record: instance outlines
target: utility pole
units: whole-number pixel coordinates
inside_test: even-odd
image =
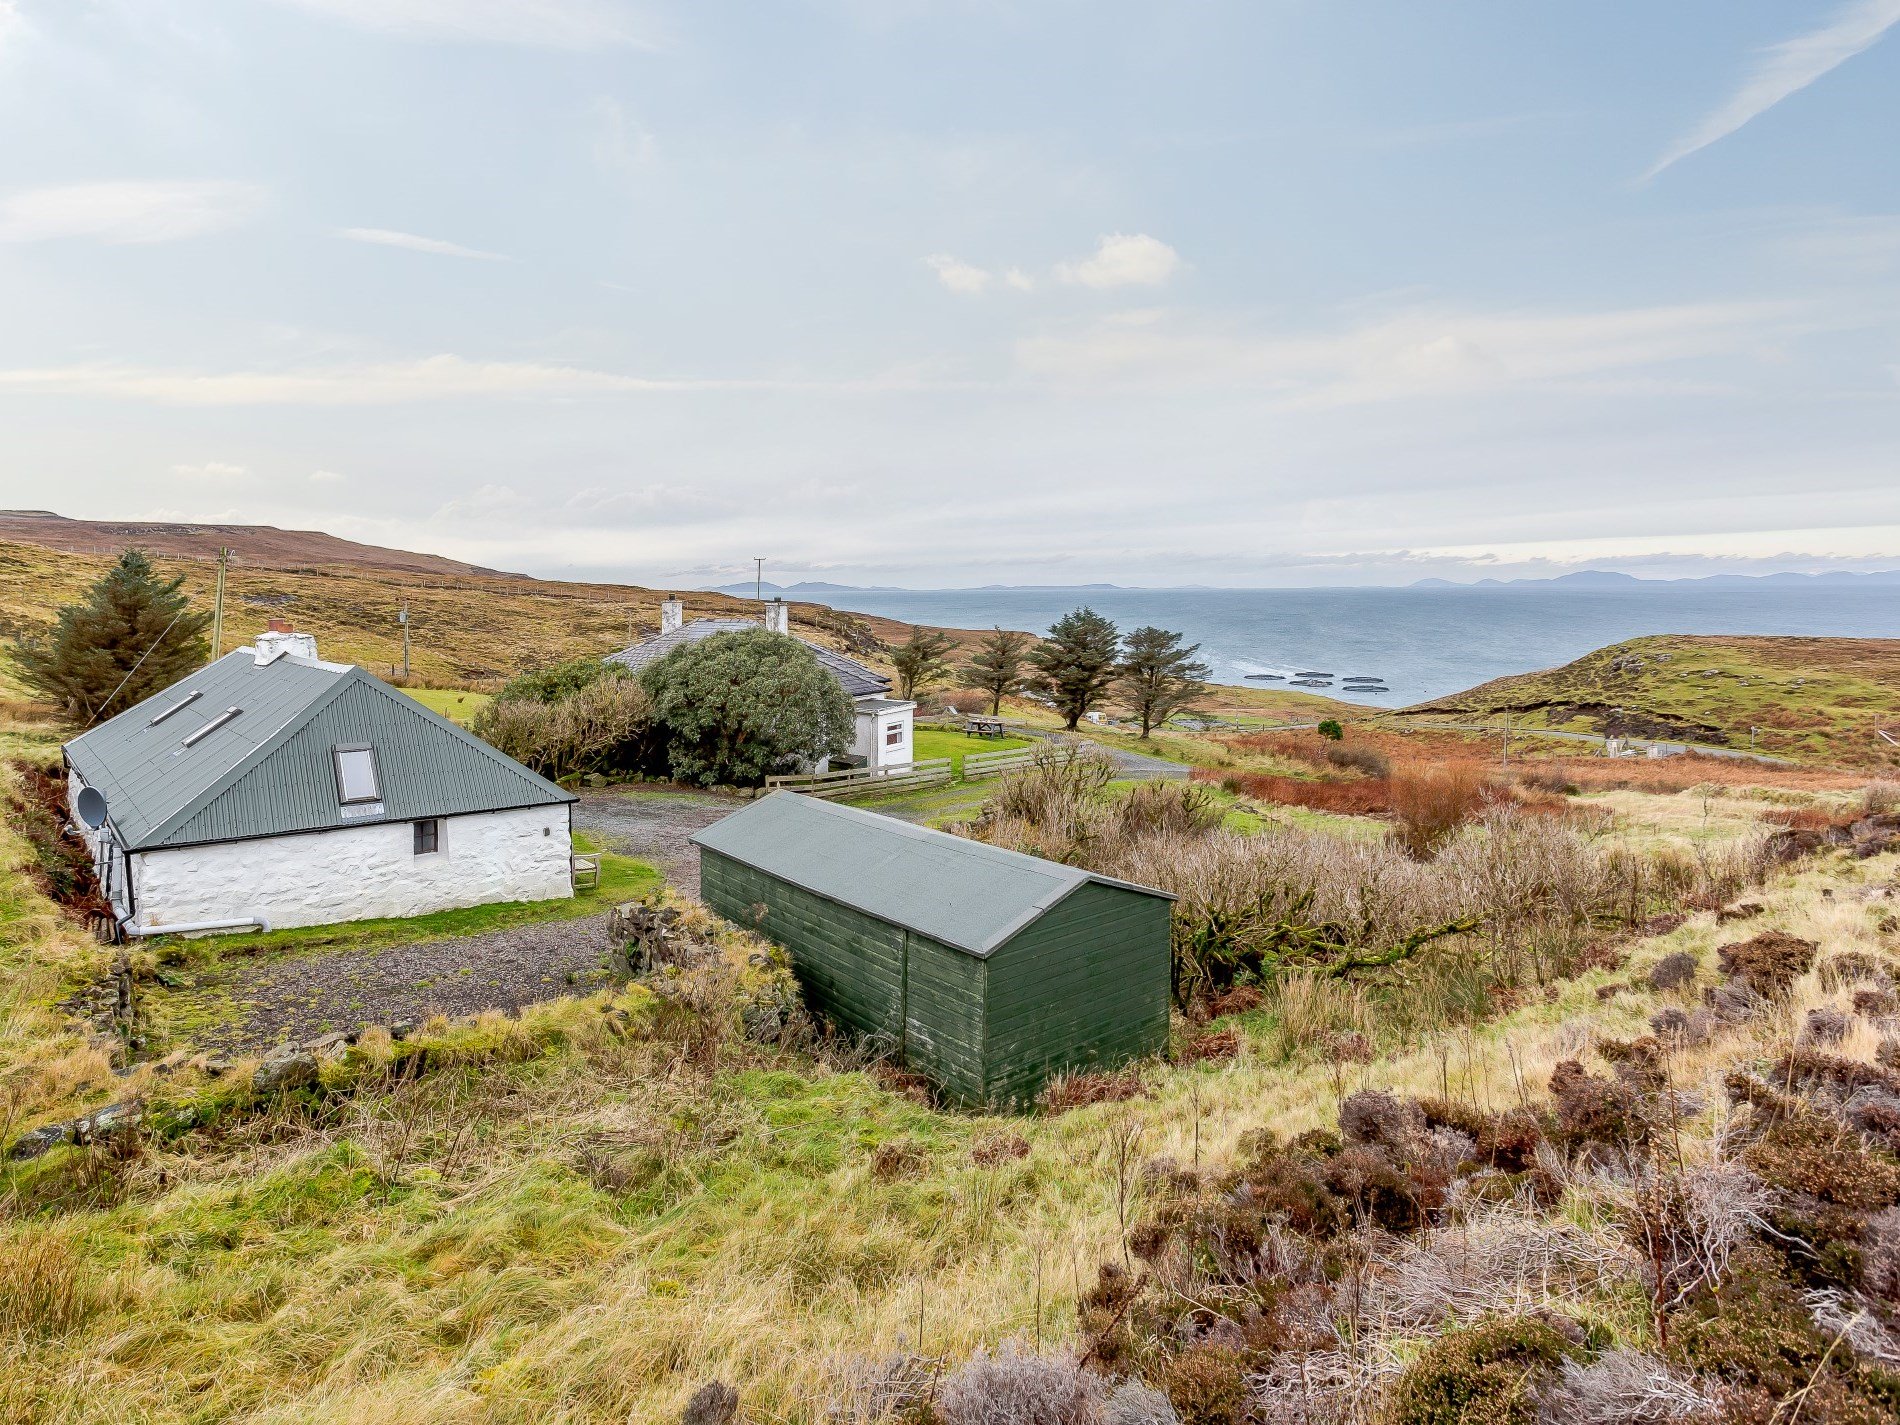
[[[211,655],[213,662],[222,655],[222,634],[226,571],[230,551],[228,547],[221,547],[219,552],[214,601],[214,614]]]
[[[402,631],[403,655],[403,680],[406,685],[410,676],[410,622],[408,605],[405,599],[399,614],[399,621]]]
[[[762,604],[762,574],[763,556],[755,556],[755,601]]]
[[[1503,742],[1503,766],[1509,768],[1511,722],[1508,711],[1504,719]]]

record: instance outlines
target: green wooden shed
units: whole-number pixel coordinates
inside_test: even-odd
[[[777,791],[699,832],[702,898],[717,912],[787,948],[811,1007],[844,1027],[889,1042],[901,1061],[965,1104],[1025,1102],[1061,1070],[1102,1068],[1165,1050],[1169,1028],[1171,894],[826,801]]]

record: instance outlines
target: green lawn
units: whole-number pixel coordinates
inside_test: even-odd
[[[469,726],[478,712],[492,700],[491,694],[451,689],[406,688],[401,691],[431,710],[465,727]]]
[[[992,752],[1019,749],[1030,745],[1029,740],[1008,737],[994,738],[969,736],[959,732],[935,728],[916,727],[913,734],[913,758],[917,760],[951,757],[953,774],[961,778],[963,754],[973,752]]]
[[[195,941],[155,940],[147,944],[177,947],[188,945],[187,958],[196,959],[206,950],[214,956],[321,949],[372,949],[466,936],[533,923],[582,917],[599,913],[620,902],[639,898],[662,882],[658,869],[638,859],[604,852],[599,888],[579,890],[572,898],[530,902],[505,902],[442,911],[406,918],[380,918],[309,927],[226,935]],[[599,849],[583,834],[575,833],[572,844],[578,853]]]

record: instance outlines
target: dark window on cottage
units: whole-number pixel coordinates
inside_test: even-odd
[[[380,785],[373,748],[366,744],[359,745],[337,746],[334,750],[335,769],[339,802],[346,805],[380,800]]]
[[[903,737],[902,723],[895,723],[885,727],[885,746],[895,746],[901,744]]]
[[[414,855],[435,854],[439,849],[440,821],[436,818],[417,820],[413,825],[414,829]]]

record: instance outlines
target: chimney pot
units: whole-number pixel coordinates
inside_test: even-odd
[[[267,623],[267,627],[270,632],[284,634],[293,633],[293,626],[288,620],[272,616]]]

